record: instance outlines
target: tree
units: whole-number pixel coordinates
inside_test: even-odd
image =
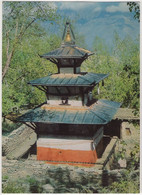
[[[59,46],[61,41],[57,35],[53,35],[47,34],[41,25],[41,21],[48,22],[53,20],[57,21],[56,10],[47,2],[3,2],[3,42],[2,46],[3,54],[3,82],[2,89],[3,93],[2,98],[2,105],[3,109],[2,112],[3,116],[5,116],[16,108],[16,109],[20,111],[24,105],[27,109],[33,106],[33,105],[37,105],[45,101],[44,93],[42,93],[37,89],[27,85],[27,82],[40,77],[47,76],[49,72],[56,72],[57,67],[45,59],[41,59],[38,55],[52,50]],[[50,32],[50,29],[47,30]]]
[[[93,43],[93,48],[97,54],[103,55],[107,55],[109,53],[107,43],[106,45],[105,40],[102,39],[98,36],[96,36]]]
[[[103,81],[105,84],[103,88],[100,84],[100,86],[101,90],[99,95],[97,94],[97,90],[94,90],[93,93],[94,97],[97,99],[103,98],[108,99],[113,101],[117,101],[122,103],[122,107],[127,107],[136,109],[138,112],[139,108],[139,99],[140,91],[139,87],[140,81],[140,72],[139,67],[140,69],[139,47],[139,39],[135,40],[134,40],[129,36],[128,35],[123,39],[122,40],[116,32],[114,35],[114,40],[113,53],[112,55],[105,51],[108,51],[107,47],[100,38],[95,39],[95,49],[97,49],[97,52],[87,60],[83,63],[82,67],[83,71],[87,72],[104,73],[109,73],[109,77]]]
[[[123,101],[124,106],[135,108],[137,110],[139,110],[140,102],[139,104],[140,90],[140,86],[139,88],[140,82],[140,64],[139,45],[139,38],[138,38],[135,40],[133,40],[128,34],[122,41],[117,34],[116,36],[115,34],[115,52],[114,56],[116,56],[119,61],[119,63],[121,66],[121,70],[120,77],[123,78],[124,83],[123,84],[125,87],[125,96],[123,100]]]
[[[46,76],[50,73],[57,72],[57,68],[56,65],[45,59],[41,59],[38,55],[38,53],[41,54],[45,53],[54,49],[60,45],[60,39],[55,35],[49,36],[48,37],[46,33],[39,37],[39,35],[36,31],[36,34],[32,35],[27,38],[28,37],[23,37],[22,41],[21,42],[16,49],[13,57],[11,61],[12,66],[10,66],[9,70],[7,73],[2,85],[3,93],[2,99],[3,105],[3,116],[4,116],[13,111],[15,108],[20,111],[25,105],[27,107],[25,108],[30,108],[43,102],[46,100],[44,93],[41,93],[41,91],[27,84],[30,80]],[[40,32],[41,34],[41,28],[40,30],[39,34]]]
[[[56,12],[56,10],[51,3],[45,2],[25,2],[19,1],[21,2],[3,2],[3,43],[5,47],[5,51],[3,63],[2,77],[2,81],[3,81],[8,71],[11,64],[11,61],[15,53],[16,49],[21,42],[23,38],[29,36],[29,29],[33,28],[37,30],[39,22],[40,21],[47,21],[45,20],[51,21],[55,20]]]

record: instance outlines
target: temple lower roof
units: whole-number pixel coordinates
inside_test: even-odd
[[[56,124],[90,124],[90,125],[94,124],[98,125],[102,124],[106,124],[111,121],[113,117],[116,113],[121,104],[120,103],[106,100],[98,100],[93,104],[89,107],[85,106],[78,107],[80,106],[67,106],[63,105],[55,106],[45,104],[32,110],[17,118],[16,121],[19,122],[43,123]]]
[[[43,86],[41,85],[48,86],[89,86],[97,84],[104,79],[108,77],[108,74],[103,74],[91,73],[88,73],[84,74],[55,74],[40,78],[31,81],[27,84],[30,84],[34,86],[38,85]]]

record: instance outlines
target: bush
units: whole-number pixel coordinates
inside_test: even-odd
[[[25,180],[29,183],[30,187],[30,192],[33,193],[42,193],[43,189],[41,183],[38,183],[40,182],[36,180],[36,179],[32,177],[29,177]]]

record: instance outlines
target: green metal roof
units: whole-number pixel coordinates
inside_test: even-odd
[[[22,122],[42,123],[46,123],[73,124],[106,124],[111,121],[113,117],[117,111],[120,106],[120,103],[106,100],[98,100],[98,101],[94,103],[91,107],[79,107],[67,106],[53,106],[45,104],[41,107],[36,108],[17,118],[17,121]]]
[[[42,55],[40,55],[40,57],[45,58],[49,60],[52,58],[53,60],[53,58],[57,59],[64,58],[80,58],[78,59],[82,58],[86,59],[89,56],[93,54],[92,52],[83,48],[80,48],[75,45],[75,37],[73,32],[71,28],[71,26],[69,22],[66,22],[65,28],[63,34],[61,47],[49,52]]]
[[[101,81],[107,77],[108,77],[108,74],[100,74],[92,73],[88,73],[83,75],[79,74],[56,74],[45,77],[30,81],[28,84],[34,85],[37,86],[37,85],[42,86],[89,86],[97,84]]]
[[[95,54],[91,52],[82,48],[80,48],[76,46],[61,46],[61,47],[54,50],[45,54],[41,55],[40,56],[40,57],[48,59],[53,58],[81,58],[85,57],[86,59],[86,57]]]

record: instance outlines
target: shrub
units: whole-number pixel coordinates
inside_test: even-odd
[[[30,192],[33,193],[42,193],[43,189],[40,183],[39,184],[39,180],[38,182],[35,178],[31,177],[29,177],[26,179],[30,186]]]

